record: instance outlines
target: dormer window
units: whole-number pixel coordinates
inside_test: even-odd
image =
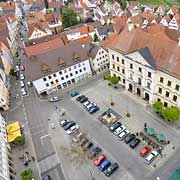
[[[42,64],[42,72],[45,73],[50,72],[50,67],[46,64]]]
[[[80,57],[78,53],[74,53],[73,56],[73,60],[75,61],[79,61],[80,59]]]
[[[64,60],[59,57],[58,60],[58,66],[61,67],[65,66],[66,64]]]

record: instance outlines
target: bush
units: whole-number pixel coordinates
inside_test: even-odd
[[[10,69],[9,75],[10,74],[12,76],[16,76],[16,71],[14,69]]]
[[[16,139],[14,141],[15,144],[19,145],[23,145],[25,143],[25,139],[24,136],[20,136],[16,137]]]
[[[180,110],[176,107],[168,107],[164,109],[163,109],[161,114],[164,119],[170,121],[174,122],[178,120],[179,120],[180,114]]]
[[[156,113],[160,113],[162,111],[163,107],[163,103],[160,101],[156,101],[158,102],[155,102],[152,106]]]
[[[112,76],[110,82],[111,80],[111,83],[115,85],[119,82],[119,78],[115,76]]]
[[[110,81],[111,80],[111,76],[112,75],[108,74],[104,76],[104,79]]]
[[[32,178],[32,173],[33,175],[32,170],[31,168],[28,169],[24,170],[21,174],[22,180],[31,180]]]
[[[129,117],[131,116],[130,113],[126,113],[126,116]]]

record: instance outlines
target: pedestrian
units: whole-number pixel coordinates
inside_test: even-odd
[[[57,105],[56,107],[56,111],[58,109]]]
[[[34,156],[31,156],[31,158],[34,162],[35,160]]]
[[[49,121],[50,121],[49,117],[48,120]]]

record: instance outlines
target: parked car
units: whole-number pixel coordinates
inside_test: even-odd
[[[19,79],[20,75],[20,71],[17,71],[16,69],[16,79]]]
[[[150,147],[152,146],[147,146],[143,147],[140,151],[140,156],[144,157],[144,156],[148,154],[148,152],[150,152],[152,148]]]
[[[123,140],[129,133],[130,132],[126,129],[120,133],[119,136],[120,140]]]
[[[141,142],[141,140],[137,138],[135,139],[134,139],[130,142],[129,146],[133,149]]]
[[[27,95],[27,92],[24,87],[23,89],[22,87],[21,92],[22,97],[23,96]]]
[[[109,130],[113,132],[114,131],[119,127],[121,126],[121,123],[120,122],[116,122],[110,126]]]
[[[106,160],[101,163],[98,167],[98,169],[102,172],[106,169],[111,165],[111,162],[110,161],[106,159]]]
[[[83,134],[84,133],[80,132],[75,136],[77,137],[74,137],[73,136],[72,141],[76,143],[80,141],[82,139],[83,135]]]
[[[55,124],[52,122],[51,121],[50,126],[52,129],[55,129]]]
[[[30,81],[28,81],[27,84],[28,87],[32,87],[33,85],[34,84]]]
[[[77,123],[73,122],[75,121],[70,121],[67,125],[63,127],[65,131],[66,131]]]
[[[83,146],[83,150],[86,150],[92,147],[93,145],[93,143],[89,141]]]
[[[48,101],[52,102],[56,102],[60,101],[60,96],[55,96],[53,97]]]
[[[63,127],[67,125],[70,121],[71,120],[63,120],[58,123]]]
[[[129,134],[127,135],[129,136],[125,137],[124,142],[127,144],[131,142],[132,140],[136,138],[135,134]]]
[[[94,159],[94,163],[97,167],[98,166],[106,159],[106,156],[102,154],[95,160]]]
[[[98,147],[96,147],[91,151],[91,155],[94,157],[101,153],[102,151],[102,149]]]
[[[93,107],[89,110],[90,115],[91,114],[92,114],[98,111],[99,109],[99,107],[97,106],[95,106]]]
[[[20,85],[22,89],[25,85],[23,81],[20,81]]]
[[[107,168],[104,172],[104,174],[108,177],[116,171],[119,167],[118,163],[115,163],[111,164],[111,166]]]
[[[151,162],[158,156],[158,152],[154,150],[146,157],[145,162],[147,164],[153,163]]]
[[[23,71],[25,70],[25,67],[22,65],[20,65],[20,70]]]
[[[48,175],[47,175],[43,177],[43,180],[51,180],[51,177]]]
[[[71,92],[71,97],[74,97],[80,94],[76,91],[72,91],[74,92]]]
[[[87,101],[83,103],[83,105],[85,108],[92,102],[89,101]]]
[[[16,65],[16,71],[20,71],[19,67],[20,66]]]
[[[82,98],[81,97],[80,103],[84,103],[84,102],[88,101],[88,98],[86,97]]]
[[[115,136],[116,135],[119,135],[120,133],[126,129],[127,128],[123,125],[119,127],[114,131]]]
[[[96,103],[92,103],[87,106],[86,107],[86,108],[88,111],[92,108],[98,105],[94,104]]]
[[[75,99],[78,101],[79,101],[84,98],[86,97],[83,95],[80,96],[79,96]]]
[[[83,138],[82,138],[80,142],[80,146],[82,146],[88,142],[89,140],[85,137]]]
[[[79,126],[77,124],[73,126],[66,131],[67,134],[69,135],[73,133],[75,131],[79,129]]]
[[[25,79],[25,76],[22,74],[20,74],[20,79],[23,80]]]

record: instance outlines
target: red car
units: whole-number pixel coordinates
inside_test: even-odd
[[[94,159],[94,163],[97,167],[98,166],[106,159],[106,156],[102,154],[95,160]]]
[[[145,146],[145,147],[141,149],[140,154],[140,156],[144,157],[148,152],[152,149],[151,146]]]

